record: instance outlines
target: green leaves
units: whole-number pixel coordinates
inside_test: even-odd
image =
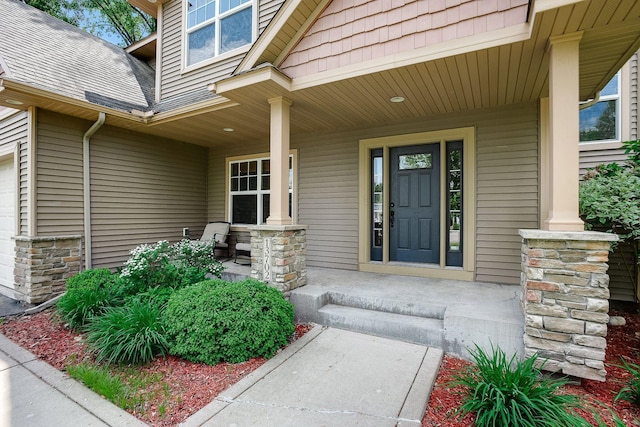
[[[629,239],[640,239],[640,176],[635,169],[628,167],[621,167],[615,164],[599,166],[595,172],[581,183],[579,196],[580,206],[580,215],[590,228],[597,227],[604,228],[608,231],[618,234],[622,240]]]
[[[626,370],[630,375],[630,377],[624,386],[615,397],[615,401],[622,399],[632,403],[640,407],[640,365],[629,363],[624,360],[622,368]]]
[[[165,322],[170,340],[170,353],[192,361],[213,364],[223,361],[238,363],[254,357],[272,357],[278,349],[287,344],[289,336],[294,332],[293,315],[293,306],[285,300],[281,292],[255,280],[248,279],[241,282],[228,282],[220,280],[207,281],[176,291],[169,300],[165,313]]]
[[[559,393],[559,388],[567,383],[562,380],[554,380],[541,377],[540,369],[536,367],[539,363],[537,355],[522,361],[517,360],[515,355],[510,358],[500,349],[495,349],[490,356],[477,346],[471,353],[476,365],[468,368],[466,372],[457,377],[451,385],[461,385],[467,389],[462,406],[455,412],[462,417],[468,413],[476,413],[475,425],[479,427],[490,426],[536,427],[540,426],[557,427],[568,427],[591,426],[585,419],[573,412],[573,408],[579,407],[582,403],[577,396]]]
[[[97,360],[117,364],[138,364],[150,362],[156,355],[163,355],[167,353],[168,345],[164,324],[161,317],[161,310],[156,306],[151,304],[133,300],[124,306],[112,308],[89,324],[88,328],[87,343],[97,351]]]

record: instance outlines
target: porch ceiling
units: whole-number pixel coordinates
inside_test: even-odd
[[[295,80],[291,92],[286,95],[294,102],[291,111],[291,134],[364,127],[482,108],[525,102],[533,102],[548,95],[548,58],[547,49],[549,37],[580,31],[585,31],[580,46],[580,96],[583,101],[595,95],[640,46],[640,2],[633,0],[595,0],[581,2],[537,13],[529,37],[499,46],[386,69],[351,78],[344,78],[296,89]],[[240,87],[224,94],[231,102],[162,119],[159,114],[146,124],[142,118],[133,120],[124,113],[107,114],[107,123],[129,129],[206,146],[241,143],[245,141],[269,139],[269,97],[282,94],[282,87],[263,85]],[[9,89],[0,94],[0,106],[4,99],[23,97],[26,105],[33,105],[93,120],[97,117],[98,106],[92,111],[86,107],[20,93]],[[406,99],[404,103],[392,103],[389,98],[400,95]],[[225,132],[223,128],[233,128],[234,132]]]

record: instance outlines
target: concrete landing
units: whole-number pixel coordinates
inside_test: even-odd
[[[189,418],[182,426],[325,426],[358,425],[387,427],[398,426],[420,426],[443,354],[441,350],[342,330],[317,326],[277,356],[216,398],[213,402]]]
[[[523,355],[524,318],[520,308],[520,286],[379,274],[320,268],[308,268],[307,285],[290,292],[290,299],[295,307],[297,320],[316,323],[440,348],[445,351],[465,358],[469,356],[468,349],[477,345],[489,351],[492,345],[501,348],[508,354]]]

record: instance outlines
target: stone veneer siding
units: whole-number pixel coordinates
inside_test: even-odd
[[[80,271],[81,262],[82,236],[72,236],[48,237],[29,237],[19,236],[15,237],[15,261],[14,274],[16,295],[28,303],[37,304],[48,300],[64,292],[66,288],[66,280]]]
[[[537,230],[519,230],[523,238],[522,253],[522,306],[525,317],[525,331],[524,336],[525,356],[530,357],[537,353],[544,362],[543,369],[583,378],[605,381],[606,372],[604,366],[609,304],[608,256],[611,242],[618,240],[616,235],[592,232],[557,232]]]
[[[306,281],[307,272],[306,267],[306,226],[296,225],[275,226],[267,225],[250,227],[251,237],[251,277],[268,283],[283,292],[287,292],[304,285]]]

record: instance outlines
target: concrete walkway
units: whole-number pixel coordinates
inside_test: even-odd
[[[186,420],[184,426],[386,426],[420,426],[443,354],[439,349],[330,328],[317,326],[244,379],[221,394],[208,405]],[[85,387],[0,335],[0,426],[134,426],[146,425]]]

